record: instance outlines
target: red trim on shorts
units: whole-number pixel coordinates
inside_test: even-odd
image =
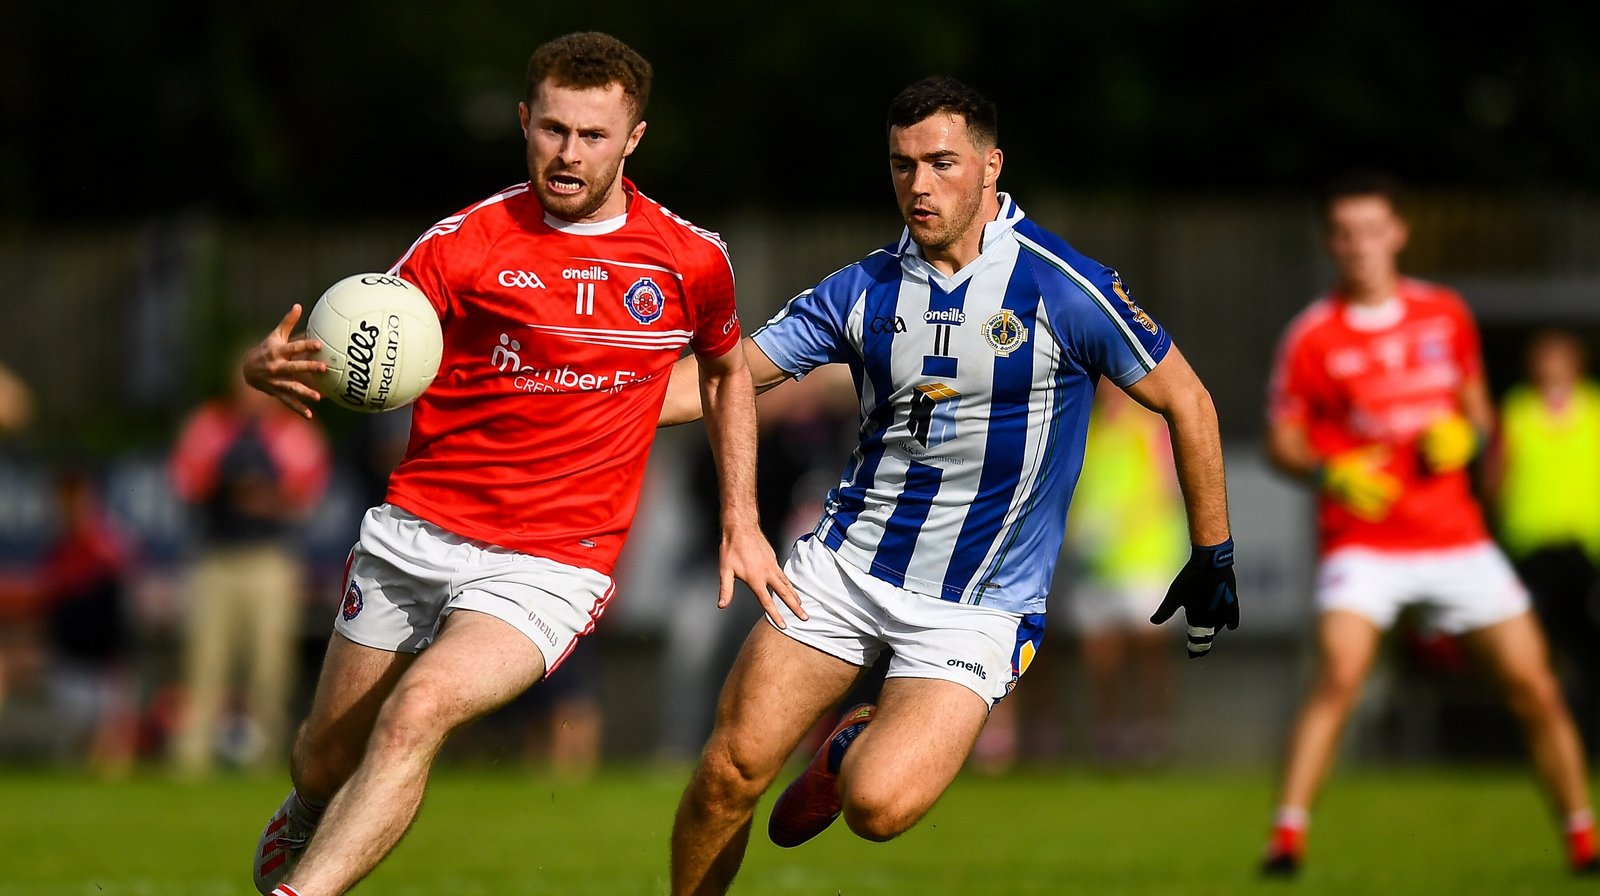
[[[549,676],[561,666],[572,652],[583,637],[593,633],[597,622],[611,601],[615,597],[616,587],[613,581],[606,591],[592,606],[588,612],[589,622],[584,629],[573,638],[562,653],[545,671],[545,676]]]
[[[345,561],[340,585],[339,599],[342,603],[343,596],[349,585],[356,547],[352,546]]]

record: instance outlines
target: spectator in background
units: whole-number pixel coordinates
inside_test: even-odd
[[[0,364],[0,436],[12,435],[25,429],[32,421],[33,403],[30,391],[22,380],[6,366]]]
[[[1096,393],[1084,450],[1084,475],[1079,478],[1067,524],[1065,566],[1070,575],[1060,577],[1050,599],[1058,601],[1069,628],[1078,635],[1082,669],[1090,692],[1090,751],[1101,763],[1116,764],[1157,761],[1168,755],[1173,710],[1166,634],[1148,620],[1166,593],[1172,568],[1181,567],[1190,549],[1185,511],[1175,472],[1172,447],[1164,420],[1103,380]],[[1009,768],[1026,741],[1030,752],[1046,758],[1058,754],[1063,741],[1056,676],[1047,671],[1018,703],[1008,699],[995,707],[973,754],[976,765],[986,772]]]
[[[1498,533],[1527,587],[1563,670],[1576,719],[1592,756],[1600,742],[1600,627],[1597,623],[1597,566],[1600,562],[1600,383],[1587,377],[1584,345],[1570,331],[1550,330],[1536,334],[1527,346],[1526,381],[1512,388],[1502,402],[1498,440],[1486,459],[1484,474],[1495,504]]]
[[[1172,449],[1164,419],[1134,403],[1123,391],[1101,382],[1087,437],[1083,464],[1092,474],[1081,477],[1068,521],[1068,546],[1081,571],[1066,602],[1066,616],[1079,635],[1083,668],[1090,690],[1092,749],[1097,759],[1109,762],[1146,761],[1164,757],[1171,743],[1170,665],[1164,632],[1147,621],[1166,593],[1172,569],[1181,567],[1190,550],[1185,512],[1174,469]]]
[[[26,429],[32,419],[33,403],[30,391],[22,380],[6,366],[0,364],[0,438],[7,438]],[[3,710],[6,700],[11,667],[15,661],[16,647],[13,637],[8,633],[0,633],[0,710]],[[6,594],[0,593],[0,599],[6,598]]]
[[[47,686],[56,713],[62,724],[60,745],[63,758],[85,758],[91,770],[114,777],[129,771],[137,744],[137,689],[126,655],[131,641],[126,581],[134,559],[130,543],[103,510],[88,473],[70,467],[59,474],[54,487],[61,525],[57,536],[42,558],[40,581],[50,655]]]
[[[189,604],[183,659],[187,704],[174,739],[172,758],[179,772],[195,776],[213,770],[235,667],[242,664],[246,672],[249,716],[259,736],[258,764],[281,763],[286,745],[304,572],[293,538],[293,525],[314,507],[324,492],[330,470],[329,448],[321,431],[265,394],[251,389],[237,373],[229,395],[202,405],[184,424],[168,467],[176,493],[198,513],[200,547],[188,580]]]

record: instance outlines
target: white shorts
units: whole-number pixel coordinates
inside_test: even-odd
[[[480,612],[503,620],[527,636],[543,653],[547,675],[556,669],[583,635],[590,634],[614,593],[613,581],[602,573],[460,537],[398,507],[386,504],[370,509],[362,522],[359,541],[352,550],[334,630],[358,644],[383,650],[411,653],[421,652],[436,636],[445,617],[458,608]]]
[[[1320,611],[1343,610],[1356,613],[1374,622],[1381,629],[1388,629],[1405,606],[1416,605],[1424,611],[1426,626],[1452,636],[1486,627],[1524,613],[1530,607],[1528,594],[1499,548],[1486,542],[1462,548],[1429,551],[1387,552],[1355,547],[1336,550],[1320,562],[1315,597]]]
[[[788,628],[779,630],[799,642],[857,666],[871,665],[885,648],[893,651],[886,676],[946,680],[965,686],[993,705],[1008,694],[1039,648],[1043,632],[1043,614],[1015,614],[979,606],[954,603],[897,587],[850,565],[817,540],[807,535],[794,545],[784,568],[810,618],[802,622],[781,603],[776,604]]]

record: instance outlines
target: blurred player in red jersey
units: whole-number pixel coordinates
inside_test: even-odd
[[[1577,734],[1548,661],[1545,640],[1530,610],[1527,594],[1487,531],[1466,470],[1493,423],[1475,324],[1461,297],[1449,289],[1400,276],[1396,261],[1408,237],[1393,181],[1379,174],[1352,175],[1330,189],[1323,208],[1327,245],[1338,274],[1334,290],[1301,313],[1283,337],[1271,386],[1267,454],[1277,468],[1316,486],[1321,557],[1316,588],[1318,669],[1291,736],[1274,829],[1262,870],[1270,874],[1295,874],[1302,860],[1310,806],[1336,752],[1340,732],[1368,674],[1381,636],[1404,606],[1418,605],[1436,630],[1460,637],[1496,681],[1523,727],[1540,781],[1567,830],[1569,860],[1575,871],[1598,871],[1584,759]]]
[[[755,397],[740,340],[730,264],[722,241],[643,196],[621,171],[642,136],[651,75],[647,61],[610,35],[580,32],[544,44],[532,55],[520,117],[531,178],[440,222],[421,236],[392,270],[426,292],[440,315],[445,341],[440,375],[415,405],[410,443],[382,504],[368,512],[351,558],[338,617],[309,718],[299,732],[292,759],[293,789],[262,835],[253,863],[258,891],[279,896],[333,896],[349,890],[395,846],[416,814],[433,759],[450,731],[504,704],[551,672],[594,626],[614,592],[610,574],[631,522],[671,368],[687,344],[696,353],[722,499],[721,605],[731,600],[733,578],[744,579],[776,622],[775,595],[804,617],[759,527],[754,497]],[[250,382],[308,416],[316,343],[289,337],[301,311],[296,305],[245,361]]]

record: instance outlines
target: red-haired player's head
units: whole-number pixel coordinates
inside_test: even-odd
[[[647,128],[642,116],[649,97],[652,73],[649,63],[623,42],[601,32],[581,32],[560,37],[537,48],[528,65],[526,98],[519,106],[519,116],[527,147],[527,159],[532,188],[547,212],[568,222],[602,221],[624,213],[627,204],[620,182],[624,159],[634,151]]]

